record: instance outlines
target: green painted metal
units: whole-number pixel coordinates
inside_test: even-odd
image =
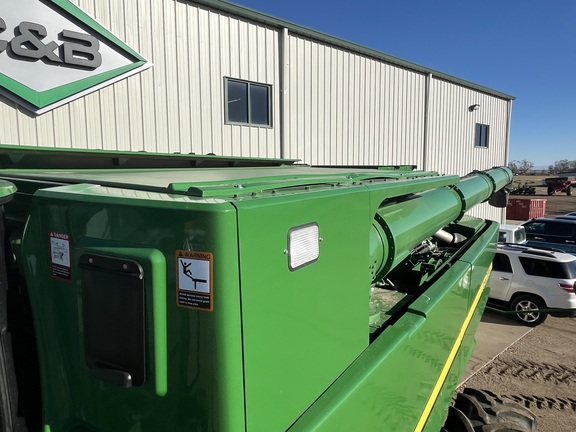
[[[321,431],[373,430],[386,424],[388,430],[437,429],[473,345],[472,337],[488,292],[477,295],[488,270],[498,225],[466,217],[456,224],[467,204],[487,199],[506,179],[510,171],[501,169],[461,181],[457,176],[440,176],[433,172],[335,169],[294,166],[275,167],[183,169],[2,170],[0,176],[16,185],[19,191],[6,208],[10,224],[22,226],[29,215],[22,243],[22,259],[35,320],[40,360],[45,429],[62,431],[185,430],[266,431],[274,430]],[[83,271],[77,263],[86,252],[135,261],[142,267],[145,307],[145,383],[125,389],[94,374],[84,359],[83,316]],[[410,249],[442,228],[462,234],[468,239],[456,254],[448,254],[416,284],[410,276]],[[209,308],[192,308],[182,304],[183,258],[208,256],[210,288]],[[382,273],[398,282],[404,293],[377,330],[371,331],[370,288]],[[319,226],[318,259],[298,269],[290,268],[288,235],[293,229],[312,224]],[[61,262],[49,245],[54,234],[68,241],[70,264],[55,274],[55,264]]]
[[[407,313],[384,331],[293,426],[290,432],[305,431],[386,430],[403,431],[417,430],[417,422],[423,414],[423,408],[429,400],[465,320],[470,299],[474,297],[488,271],[492,255],[489,251],[489,246],[494,246],[498,225],[494,223],[488,229],[478,232],[470,244],[470,248],[437,280],[418,296]],[[458,348],[458,356],[452,361],[449,373],[443,384],[443,390],[428,418],[425,430],[438,431],[455,388],[472,350],[468,345],[462,344]],[[469,344],[477,326],[488,291],[482,293],[482,302],[474,312],[473,320],[464,330]]]
[[[80,186],[58,187],[53,196],[50,190],[40,191],[34,200],[23,243],[23,254],[39,264],[27,268],[31,282],[29,288],[34,314],[43,325],[37,326],[42,378],[44,421],[53,430],[129,430],[137,425],[142,431],[175,430],[244,430],[244,419],[241,323],[238,274],[236,217],[234,208],[227,202],[200,203],[144,194],[110,196],[103,188]],[[47,257],[48,233],[52,231],[69,234],[73,251],[71,259],[76,263],[81,253],[87,250],[136,259],[144,269],[147,299],[147,338],[151,349],[147,356],[149,378],[142,387],[125,389],[106,383],[90,374],[84,363],[81,316],[81,273],[73,268],[71,281],[53,279]],[[209,313],[176,306],[176,251],[187,248],[211,251],[216,258],[214,264],[214,312]],[[160,313],[165,301],[167,314]],[[158,291],[165,285],[162,297]]]
[[[492,223],[487,227],[483,226],[482,221],[470,218],[460,223],[472,228],[481,234],[470,246],[466,254],[458,261],[463,262],[469,262],[472,270],[466,275],[470,289],[468,297],[468,313],[472,312],[471,318],[465,330],[456,358],[451,367],[442,390],[437,399],[426,423],[424,430],[434,432],[439,431],[445,419],[446,408],[450,403],[456,388],[474,350],[476,342],[474,337],[488,299],[489,289],[489,281],[488,277],[492,265],[493,253],[497,244],[498,224]],[[479,289],[485,284],[476,305],[474,303],[475,299],[479,294]]]
[[[16,191],[16,186],[12,183],[4,180],[0,180],[0,204],[9,201],[12,197],[13,195]]]
[[[241,200],[235,204],[238,209],[246,391],[247,430],[286,430],[312,402],[318,398],[324,391],[368,345],[368,305],[366,291],[370,283],[367,267],[368,237],[360,234],[355,227],[368,225],[372,216],[368,211],[368,192],[359,187],[332,191],[310,192],[304,197],[293,195],[275,199]],[[320,228],[320,257],[316,263],[291,272],[287,262],[287,233],[291,228],[315,222]]]
[[[276,166],[293,164],[296,160],[290,159],[256,158],[170,153],[115,151],[20,146],[0,144],[0,168],[5,169],[26,170],[28,176],[32,169],[44,171],[51,169],[59,170],[68,169],[75,171],[89,169],[172,168],[195,168]]]
[[[434,234],[438,229],[462,218],[465,212],[478,203],[488,200],[495,190],[499,190],[512,181],[512,174],[508,169],[499,168],[476,173],[449,187],[440,187],[416,195],[410,194],[404,194],[392,200],[383,201],[376,213],[375,222],[372,226],[371,235],[371,250],[378,251],[380,257],[372,255],[372,261],[376,269],[374,279],[380,279],[407,257],[415,245]],[[377,245],[382,242],[382,247]]]

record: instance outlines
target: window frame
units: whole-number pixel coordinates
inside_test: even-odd
[[[272,85],[268,84],[229,77],[224,77],[224,123],[228,125],[234,125],[267,128],[273,128],[272,112],[273,102]],[[229,83],[231,82],[245,84],[246,86],[246,98],[247,102],[246,111],[247,121],[245,122],[234,121],[230,120],[229,112]],[[251,88],[252,86],[257,87],[266,88],[267,92],[267,115],[268,123],[254,123],[252,117],[252,102]]]
[[[490,125],[480,123],[475,123],[475,127],[474,148],[489,148],[490,130]]]

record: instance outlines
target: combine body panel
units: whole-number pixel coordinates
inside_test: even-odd
[[[5,197],[6,243],[10,249],[7,265],[9,291],[25,292],[36,340],[13,338],[14,356],[37,353],[40,383],[18,386],[26,410],[39,415],[25,419],[32,430],[42,427],[44,431],[259,431],[440,430],[452,395],[474,346],[474,333],[487,298],[487,282],[498,233],[498,224],[464,216],[470,207],[498,196],[513,177],[508,168],[497,168],[462,178],[401,169],[318,168],[296,165],[291,161],[239,160],[186,156],[171,158],[138,155],[139,163],[107,165],[117,154],[104,155],[99,168],[88,158],[76,168],[54,152],[27,153],[17,158],[6,150],[0,185]],[[16,365],[14,374],[20,384],[27,371]],[[34,397],[41,389],[41,410]]]

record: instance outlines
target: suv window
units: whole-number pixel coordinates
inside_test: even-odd
[[[567,240],[572,240],[576,239],[576,225],[575,221],[562,220],[558,221],[546,220],[548,221],[531,221],[524,224],[525,232],[529,238],[536,236],[542,237],[544,241],[559,242],[564,242]]]
[[[494,257],[493,264],[493,270],[503,272],[512,273],[512,268],[509,257],[505,255],[500,253],[496,253]]]
[[[532,222],[524,224],[525,231],[528,233],[533,234],[543,234],[544,232],[545,226],[544,222]]]
[[[565,263],[557,262],[525,257],[519,257],[520,262],[527,275],[555,278],[560,279],[572,279],[576,274],[576,268],[569,265],[575,262]]]
[[[553,223],[547,223],[545,230],[547,234],[558,236],[567,237],[573,237],[573,228],[571,224]]]

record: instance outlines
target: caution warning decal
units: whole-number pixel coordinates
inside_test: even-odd
[[[213,300],[212,277],[213,257],[212,253],[187,251],[180,250],[176,252],[177,280],[177,302],[178,306],[209,311],[213,311]]]

